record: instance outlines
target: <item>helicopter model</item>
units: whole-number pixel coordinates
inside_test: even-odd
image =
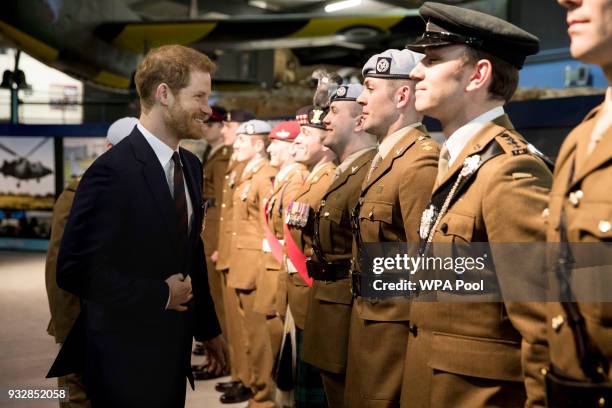
[[[39,183],[41,178],[53,173],[51,169],[42,164],[40,161],[33,162],[27,159],[44,145],[49,139],[44,139],[31,149],[26,155],[22,156],[18,154],[11,149],[1,143],[0,144],[0,149],[16,158],[13,160],[4,160],[0,168],[0,172],[6,177],[10,176],[18,179],[17,188],[19,188],[22,181],[35,180]]]

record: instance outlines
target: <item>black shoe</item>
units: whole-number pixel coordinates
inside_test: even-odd
[[[236,388],[232,389],[225,393],[220,397],[220,402],[224,404],[230,404],[244,402],[248,400],[253,397],[253,392],[248,388],[241,384]]]
[[[191,366],[192,370],[192,373],[195,380],[208,380],[215,379],[221,377],[225,375],[225,373],[218,374],[218,375],[208,371],[208,365],[204,364],[206,365],[193,365]]]
[[[241,381],[227,381],[225,382],[220,382],[215,385],[215,390],[218,392],[225,393],[231,389],[236,388],[240,385],[241,385]]]
[[[195,355],[205,355],[206,353],[205,349],[202,343],[196,343],[196,344],[192,352]]]

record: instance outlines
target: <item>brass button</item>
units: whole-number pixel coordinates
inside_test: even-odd
[[[236,232],[232,232],[232,235],[235,236],[237,235]]]
[[[598,401],[598,406],[601,407],[605,407],[606,401],[604,397],[600,397]]]
[[[330,213],[329,212],[325,212],[324,215],[324,217],[329,217]]]
[[[368,217],[371,221],[373,219],[373,215],[374,215],[373,211],[370,211],[368,215]]]
[[[557,332],[559,331],[561,327],[564,323],[564,319],[563,315],[558,315],[552,318],[552,328]]]
[[[544,209],[541,215],[544,219],[547,219],[549,217],[550,213],[550,211],[548,207]]]
[[[603,233],[605,233],[609,232],[612,226],[612,225],[609,221],[605,220],[601,220],[598,225],[599,231]]]
[[[220,217],[220,221],[223,221],[223,217]]]
[[[226,204],[224,203],[220,206],[223,208],[227,207],[226,206]]]
[[[546,376],[548,372],[546,368],[542,368],[541,367],[540,372],[542,376]]]

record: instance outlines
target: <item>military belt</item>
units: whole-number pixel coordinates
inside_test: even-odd
[[[320,263],[308,259],[306,264],[309,276],[315,280],[326,281],[335,281],[348,278],[349,277],[350,263],[349,261],[343,262],[332,262]]]

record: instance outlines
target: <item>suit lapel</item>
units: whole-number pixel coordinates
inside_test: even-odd
[[[188,189],[188,191],[192,205],[193,213],[193,218],[191,228],[189,234],[190,239],[192,238],[192,234],[199,233],[197,226],[199,225],[201,204],[201,187],[197,186],[197,181],[193,173],[194,172],[185,156],[185,149],[179,148],[181,159],[183,166],[183,172]]]
[[[129,137],[136,159],[141,162],[143,175],[151,193],[152,199],[158,209],[162,219],[168,231],[171,236],[176,236],[176,218],[174,202],[170,192],[165,173],[155,153],[139,130],[135,128]]]
[[[503,115],[491,122],[489,122],[469,141],[455,160],[442,180],[434,186],[433,192],[450,180],[455,178],[456,173],[462,169],[464,162],[467,157],[480,153],[492,140],[506,130],[513,130],[514,128],[507,115]]]

